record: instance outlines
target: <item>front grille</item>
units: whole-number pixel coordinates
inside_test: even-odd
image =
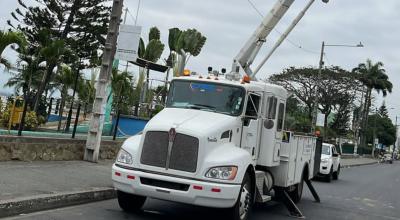
[[[195,172],[197,167],[198,150],[199,142],[197,138],[190,136],[177,133],[172,146],[169,164],[169,169],[179,170],[189,172]],[[141,158],[141,163],[147,165],[166,168],[167,161],[168,155],[168,132],[154,131],[150,131],[146,133],[146,134],[143,146]]]
[[[166,162],[168,151],[168,133],[166,132],[153,131],[151,132],[147,132],[145,138],[143,145],[142,153],[141,158],[141,163],[143,164],[160,167],[164,167],[166,166]]]
[[[141,183],[145,185],[149,185],[151,186],[164,188],[169,189],[184,191],[188,191],[190,185],[186,184],[177,183],[173,182],[159,180],[147,178],[141,177],[140,180]]]
[[[193,137],[181,134],[177,134],[175,140],[173,144],[170,160],[170,164],[169,165],[171,169],[180,170],[190,172],[195,172],[196,170],[198,154],[198,148],[199,144],[198,139]]]

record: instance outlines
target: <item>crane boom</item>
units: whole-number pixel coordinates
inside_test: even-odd
[[[284,15],[295,0],[278,0],[275,4],[273,8],[263,20],[262,22],[240,51],[238,55],[234,59],[232,66],[232,70],[227,79],[239,79],[242,74],[247,74],[250,78],[254,79],[255,75],[274,52],[302,18],[307,10],[308,10],[315,0],[310,0],[306,6],[294,20],[292,23],[279,39],[270,52],[262,61],[253,73],[250,67],[260,50],[267,37],[280,20]],[[330,1],[328,0],[322,0],[322,2],[327,3]]]
[[[235,58],[232,67],[232,73],[239,73],[240,69],[250,76],[252,73],[250,66],[253,62],[263,44],[266,40],[267,37],[276,25],[284,15],[295,0],[278,0],[275,4],[273,8],[263,20],[262,22],[253,34],[248,40],[244,46]]]

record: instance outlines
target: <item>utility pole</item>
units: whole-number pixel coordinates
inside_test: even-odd
[[[127,16],[129,10],[127,7],[125,10],[124,18],[123,22],[125,22],[122,24],[126,24]],[[126,61],[125,72],[128,72],[129,62],[130,61]]]
[[[316,129],[316,125],[318,112],[319,94],[320,81],[320,77],[322,73],[322,69],[324,64],[323,59],[324,53],[325,43],[323,40],[322,44],[320,57],[318,74],[316,80],[315,98],[314,102],[313,115],[312,122],[311,133],[314,134]],[[324,136],[326,136],[326,135],[324,132]]]
[[[395,153],[398,136],[397,135],[398,130],[397,127],[398,129],[397,121],[397,117],[396,115],[395,124],[396,131],[395,136],[395,141],[393,147],[392,156],[392,160],[393,160],[397,159],[395,157]]]
[[[105,113],[105,108],[107,100],[106,89],[109,83],[112,69],[112,64],[115,54],[119,28],[123,7],[123,0],[113,0],[113,4],[110,19],[109,27],[105,45],[101,68],[97,85],[95,99],[93,107],[93,111],[87,138],[84,156],[84,160],[93,162],[97,162],[99,154],[100,147]]]

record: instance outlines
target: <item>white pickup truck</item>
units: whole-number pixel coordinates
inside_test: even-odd
[[[322,147],[321,158],[320,169],[318,175],[324,177],[327,182],[331,182],[332,179],[336,180],[339,178],[340,170],[340,155],[337,150],[334,144],[323,143]]]

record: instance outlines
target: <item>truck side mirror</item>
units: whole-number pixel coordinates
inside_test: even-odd
[[[337,153],[333,153],[332,157],[333,156],[334,157],[338,157],[340,155]]]

